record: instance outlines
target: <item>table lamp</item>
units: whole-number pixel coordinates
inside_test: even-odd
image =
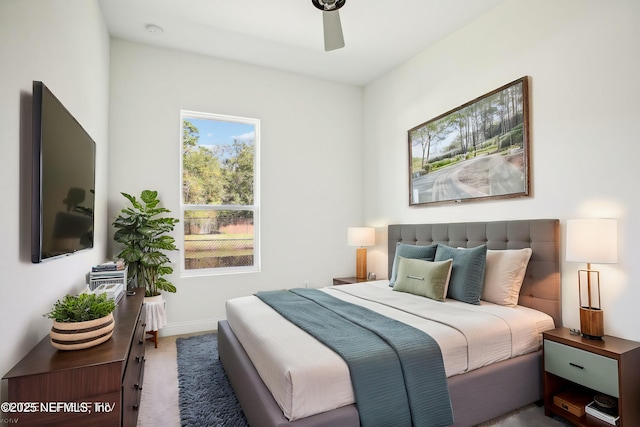
[[[591,268],[591,263],[617,263],[617,219],[568,219],[567,227],[566,261],[586,262],[588,268],[578,270],[579,301],[580,307],[580,325],[583,336],[592,339],[601,339],[604,334],[603,312],[600,300],[600,272]],[[582,302],[584,281],[586,281],[586,304]],[[597,296],[597,305],[594,296],[594,292]]]
[[[348,227],[348,246],[357,246],[356,255],[356,279],[366,279],[367,273],[366,246],[373,246],[375,243],[375,229],[372,227]]]

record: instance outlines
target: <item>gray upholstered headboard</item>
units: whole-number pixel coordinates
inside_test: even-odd
[[[520,249],[528,246],[533,250],[520,294],[519,304],[544,312],[553,317],[556,327],[560,327],[562,323],[561,308],[559,219],[536,219],[534,220],[523,220],[437,224],[394,224],[388,226],[388,270],[390,278],[397,243],[420,245],[427,245],[438,243],[454,247],[473,247],[486,244],[489,249]]]

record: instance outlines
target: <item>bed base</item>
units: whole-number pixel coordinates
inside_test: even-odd
[[[540,400],[542,396],[541,372],[542,366],[541,351],[532,353],[475,370],[465,374],[455,376],[448,379],[449,389],[454,413],[455,427],[471,426],[491,419],[513,410]],[[344,407],[291,422],[287,420],[258,374],[244,349],[232,331],[227,321],[223,320],[218,323],[218,335],[219,357],[251,427],[359,427],[359,418],[356,406],[352,404]]]

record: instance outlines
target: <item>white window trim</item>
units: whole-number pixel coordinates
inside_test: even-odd
[[[227,267],[186,270],[185,265],[185,258],[184,254],[185,242],[184,230],[181,229],[179,238],[180,260],[180,277],[187,277],[210,276],[246,273],[255,273],[261,271],[260,220],[260,120],[248,118],[184,110],[180,110],[179,135],[179,182],[178,186],[180,205],[180,224],[184,224],[184,210],[245,210],[253,212],[254,232],[254,265],[249,267]],[[217,205],[209,206],[184,204],[182,190],[183,168],[183,158],[182,154],[183,142],[183,121],[190,118],[235,122],[253,125],[255,130],[254,163],[254,204],[249,206],[237,205]]]

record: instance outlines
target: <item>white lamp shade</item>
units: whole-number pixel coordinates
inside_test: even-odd
[[[567,228],[566,261],[593,263],[597,264],[606,263],[616,263],[618,254],[617,229],[617,220],[613,219],[571,219],[567,220]]]
[[[357,246],[362,247],[375,245],[375,229],[372,227],[349,227],[348,230],[348,238],[347,238],[349,246]]]

